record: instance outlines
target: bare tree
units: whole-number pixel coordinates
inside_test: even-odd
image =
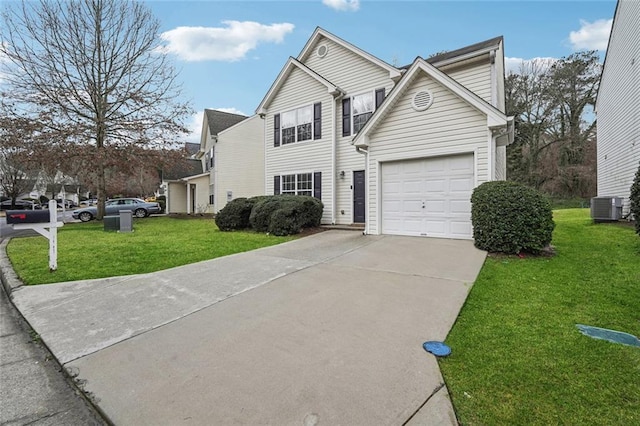
[[[107,172],[115,161],[121,169],[129,164],[132,156],[139,155],[141,151],[130,147],[158,148],[170,146],[181,135],[187,132],[183,121],[192,113],[187,103],[181,102],[181,88],[176,79],[177,74],[166,56],[160,52],[159,23],[146,6],[133,0],[39,0],[12,4],[3,9],[0,33],[0,52],[6,59],[5,79],[9,94],[32,111],[48,110],[46,123],[50,132],[57,135],[50,140],[76,164],[91,168],[95,178],[98,197],[98,219],[103,217]]]
[[[14,115],[14,108],[3,99],[0,102],[0,188],[3,195],[11,199],[11,203],[14,208],[16,199],[25,193],[31,191],[38,174],[33,157],[30,143],[39,133],[38,124]]]
[[[536,60],[523,63],[519,72],[508,75],[505,84],[507,114],[515,116],[516,126],[515,142],[508,149],[508,176],[512,179],[543,190],[550,194],[565,197],[589,197],[595,194],[595,119],[592,109],[600,79],[601,66],[596,51],[576,53],[554,61]]]

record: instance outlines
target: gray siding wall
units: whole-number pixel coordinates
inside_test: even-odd
[[[447,89],[424,74],[420,74],[414,79],[376,131],[370,136],[368,189],[367,193],[369,232],[373,234],[379,233],[379,166],[381,162],[415,158],[423,158],[460,153],[473,153],[475,162],[475,174],[476,185],[489,180],[488,159],[489,133],[486,126],[486,116],[475,109]],[[431,91],[435,100],[427,111],[417,112],[410,106],[415,93],[425,89]]]
[[[212,174],[215,174],[215,212],[220,211],[227,203],[227,191],[232,191],[232,198],[249,197],[259,195],[264,195],[265,185],[265,171],[264,152],[265,148],[263,140],[264,130],[264,121],[257,116],[253,116],[222,132],[218,136],[218,141],[215,147],[215,166]]]
[[[638,169],[640,158],[640,2],[623,0],[619,2],[606,59],[597,102],[597,178],[598,196],[620,196],[625,198],[624,212],[628,213],[630,189],[635,173]]]

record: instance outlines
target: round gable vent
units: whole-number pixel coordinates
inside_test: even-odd
[[[325,57],[328,52],[328,48],[325,44],[321,45],[317,48],[317,55],[322,58],[323,57]]]
[[[433,96],[431,92],[426,90],[423,90],[416,93],[413,98],[412,102],[412,106],[414,110],[419,111],[423,111],[427,109],[432,105],[433,101]]]

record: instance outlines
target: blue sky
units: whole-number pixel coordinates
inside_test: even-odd
[[[500,35],[505,37],[505,54],[508,66],[516,67],[519,62],[536,58],[559,58],[580,50],[599,49],[603,59],[615,6],[615,1],[439,1],[311,0],[285,1],[226,1],[212,0],[190,1],[156,1],[147,2],[161,22],[165,50],[174,56],[184,87],[184,93],[197,112],[191,120],[191,126],[196,132],[187,140],[198,143],[203,110],[207,107],[252,115],[289,56],[297,56],[316,27],[321,27],[390,63],[400,65],[411,63],[416,56],[426,57],[436,52],[455,49]]]

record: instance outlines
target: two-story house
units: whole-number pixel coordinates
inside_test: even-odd
[[[470,203],[471,191],[481,182],[505,178],[506,158],[505,146],[513,139],[512,120],[504,115],[504,64],[503,41],[500,37],[426,59],[418,58],[408,67],[395,67],[318,27],[298,56],[288,60],[255,112],[264,119],[265,173],[265,193],[311,195],[321,199],[325,206],[322,222],[329,224],[366,224],[366,233],[434,236],[452,238],[471,238]]]
[[[599,197],[617,196],[623,198],[623,214],[628,215],[630,208],[630,188],[640,163],[640,1],[620,0],[617,4],[596,103],[597,120],[597,191]]]
[[[195,157],[202,160],[203,168],[208,175],[208,202],[211,210],[216,213],[223,208],[227,202],[235,198],[259,195],[264,193],[264,145],[263,136],[264,132],[262,120],[256,115],[250,117],[206,108],[204,115],[200,148]]]

